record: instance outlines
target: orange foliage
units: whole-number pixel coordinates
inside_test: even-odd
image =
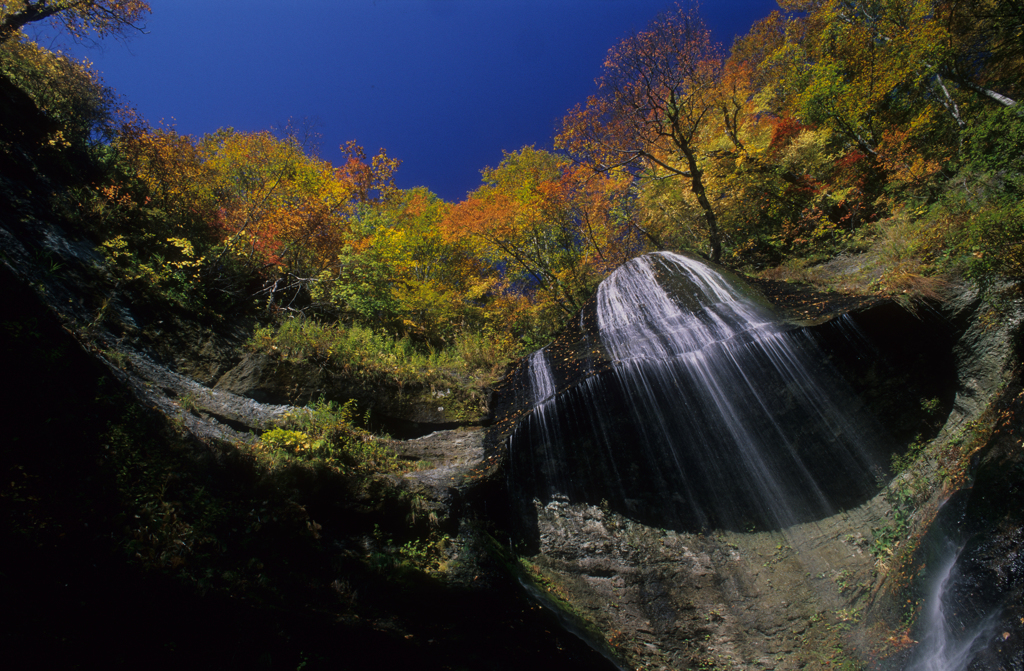
[[[558,312],[565,318],[578,309],[596,281],[636,251],[635,237],[631,235],[630,202],[631,177],[621,170],[598,174],[588,167],[573,164],[564,157],[527,147],[508,154],[497,168],[483,170],[484,184],[463,201],[448,208],[439,224],[447,240],[468,245],[474,255],[486,261],[500,280],[499,285],[528,294],[535,313]]]
[[[365,150],[353,141],[349,141],[340,148],[346,159],[345,164],[335,170],[336,179],[352,187],[355,200],[362,202],[377,201],[385,197],[394,190],[394,175],[400,163],[398,159],[388,158],[384,149],[367,164]]]

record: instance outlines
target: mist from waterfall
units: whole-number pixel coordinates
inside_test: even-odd
[[[545,500],[555,496],[609,505],[623,513],[663,527],[696,530],[710,528],[782,528],[832,513],[876,491],[876,447],[886,439],[871,420],[863,416],[839,376],[828,369],[810,337],[792,330],[752,291],[702,261],[662,251],[629,261],[601,284],[596,299],[596,337],[584,330],[583,339],[612,365],[557,390],[559,361],[552,372],[551,351],[537,351],[527,362],[533,407],[510,438],[512,466],[526,494]],[[593,368],[593,362],[577,356],[573,365]]]

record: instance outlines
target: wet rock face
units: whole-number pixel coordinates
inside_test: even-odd
[[[483,431],[479,428],[461,428],[461,429],[437,431],[426,436],[408,440],[394,440],[390,443],[398,458],[407,464],[410,470],[401,475],[391,476],[397,486],[417,496],[420,508],[417,512],[429,517],[434,526],[456,519],[461,512],[462,498],[459,488],[465,486],[469,477],[481,468],[483,457]]]
[[[956,341],[956,324],[947,317],[933,310],[921,310],[915,315],[894,302],[881,301],[863,310],[850,313],[807,329],[808,335],[817,343],[825,363],[838,372],[865,410],[881,424],[898,445],[934,438],[953,407],[958,385],[957,361],[954,352]]]
[[[681,463],[685,473],[703,460],[652,454],[643,433],[660,422],[676,428],[670,433],[691,438],[703,429],[686,423],[701,412],[700,394],[708,385],[679,383],[649,397],[648,406],[684,399],[675,415],[633,409],[627,397],[637,389],[622,381],[623,359],[612,354],[600,337],[596,305],[586,307],[573,331],[521,364],[498,391],[497,415],[489,450],[507,447],[510,488],[518,507],[523,552],[534,577],[550,597],[595,629],[626,666],[657,668],[817,668],[858,664],[851,651],[876,659],[884,646],[909,645],[903,612],[878,640],[876,611],[899,610],[902,597],[870,551],[873,528],[892,523],[894,513],[885,498],[868,489],[849,495],[850,471],[839,466],[825,446],[830,441],[800,419],[795,398],[807,382],[776,383],[763,393],[767,425],[751,424],[753,434],[777,431],[772,422],[792,425],[772,447],[793,452],[814,481],[838,502],[839,513],[815,512],[794,523],[772,527],[769,517],[732,518],[714,513],[714,497],[745,502],[739,508],[756,509],[762,502],[734,494],[736,475],[699,477],[690,482],[671,482],[670,470]],[[895,436],[876,463],[888,467],[889,454],[910,442],[962,431],[990,401],[1011,360],[999,339],[1014,341],[1015,327],[979,329],[979,306],[913,315],[892,303],[876,300],[865,309],[782,334],[803,341],[821,357],[815,365],[832,370],[824,386],[844,385],[850,394],[839,405],[855,406],[880,419],[883,431]],[[1024,509],[1011,494],[1016,462],[979,468],[970,512],[957,515],[990,520],[964,548],[958,574],[965,622],[981,611],[1005,613],[991,647],[970,668],[1019,668],[1020,649],[1004,642],[1017,636],[1020,608],[1020,515],[1007,521],[1005,501]],[[658,511],[687,509],[694,500],[713,511],[703,519]],[[999,472],[1002,484],[981,494],[978,486]],[[733,338],[738,347],[748,347],[756,337]],[[753,367],[759,372],[775,365],[770,358]],[[652,385],[662,382],[653,371],[642,379]],[[703,424],[723,432],[722,423],[705,419]],[[744,397],[742,407],[754,406],[757,395]],[[808,450],[799,443],[809,433]]]
[[[545,594],[600,630],[611,651],[628,668],[679,669],[683,668],[778,669],[819,668],[820,662],[841,647],[840,633],[855,616],[853,604],[869,590],[872,561],[864,540],[849,533],[849,527],[880,514],[877,504],[852,511],[845,516],[791,529],[786,532],[689,534],[650,527],[596,506],[589,506],[556,499],[545,504],[535,501],[540,537],[540,552],[527,559],[534,577],[546,590]]]
[[[960,654],[962,665],[973,671],[1004,669],[1018,671],[1024,668],[1024,446],[1020,443],[1024,428],[1024,392],[1018,379],[1004,391],[994,435],[976,455],[972,484],[946,500],[913,557],[913,577],[907,597],[926,605],[931,598],[942,607],[939,616],[917,618],[911,637],[920,643],[914,649],[889,661],[887,668],[928,668],[928,662],[952,666],[949,661]],[[953,563],[942,585],[937,584],[936,566]]]
[[[981,629],[980,649],[973,657],[968,668],[972,671],[992,669],[1005,669],[1016,671],[1024,670],[1024,635],[1020,634],[1024,626],[1024,521],[1019,514],[1015,520],[1005,520],[995,528],[979,534],[968,543],[958,561],[949,602],[952,606],[948,619],[968,629]],[[1023,504],[1019,495],[1015,503],[1019,506]]]

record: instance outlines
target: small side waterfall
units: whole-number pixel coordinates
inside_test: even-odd
[[[843,391],[843,381],[822,364],[812,341],[780,320],[767,303],[739,281],[694,258],[663,252],[640,257],[624,265],[602,283],[590,312],[581,316],[581,332],[574,345],[556,344],[529,357],[526,368],[532,406],[510,436],[511,463],[520,498],[548,500],[554,497],[605,504],[627,515],[664,528],[698,530],[706,528],[781,528],[834,513],[836,509],[861,501],[876,490],[875,452],[886,440],[869,420],[857,413],[857,401]]]
[[[968,668],[980,650],[989,646],[993,627],[998,615],[998,610],[990,612],[987,616],[976,616],[965,622],[961,620],[963,615],[955,602],[954,585],[957,578],[957,565],[961,549],[947,539],[944,562],[936,573],[924,600],[924,609],[918,624],[923,634],[908,663],[904,667],[904,671],[963,671]]]
[[[529,358],[531,401],[535,407],[540,408],[554,396],[556,390],[551,367],[546,358],[543,349],[533,353]]]
[[[528,384],[531,418],[531,423],[539,437],[538,450],[529,453],[529,467],[532,472],[541,473],[555,493],[563,490],[567,474],[560,471],[558,458],[554,451],[561,442],[559,423],[554,416],[556,387],[551,366],[546,357],[545,348],[532,353],[527,359]]]

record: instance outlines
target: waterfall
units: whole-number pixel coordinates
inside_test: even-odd
[[[747,299],[708,266],[683,256],[663,252],[638,259],[612,275],[599,286],[597,313],[601,339],[612,356],[619,361],[654,360],[662,361],[696,352],[716,343],[727,341],[748,331],[772,330],[773,316],[767,307]],[[674,301],[659,283],[655,271],[659,269],[689,279],[689,286],[681,292],[681,298],[687,299],[686,310]]]
[[[575,342],[559,342],[531,356],[527,366],[532,409],[510,435],[510,457],[520,496],[548,500],[556,496],[593,503],[604,502],[627,515],[658,526],[680,529],[731,528],[781,528],[834,513],[838,508],[860,502],[876,491],[875,449],[884,439],[875,425],[862,414],[838,375],[822,365],[813,340],[784,323],[766,302],[737,279],[695,258],[663,252],[637,258],[622,266],[600,285],[589,319],[582,314]]]

